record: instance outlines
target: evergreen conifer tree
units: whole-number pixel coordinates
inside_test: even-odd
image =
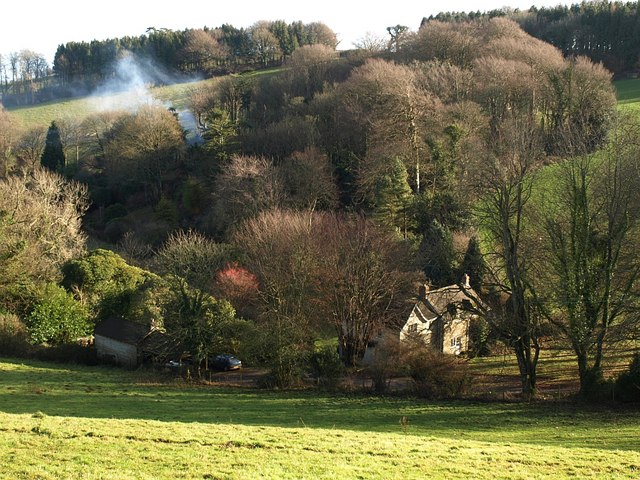
[[[460,273],[459,277],[461,278],[464,273],[468,274],[470,278],[470,285],[474,290],[479,291],[482,285],[485,269],[485,264],[477,237],[473,236],[469,241],[464,257],[460,266]]]
[[[62,144],[58,127],[55,121],[52,121],[47,133],[46,142],[41,158],[41,165],[51,171],[61,173],[64,169],[66,165],[66,160]]]

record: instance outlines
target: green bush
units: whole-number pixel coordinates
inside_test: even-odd
[[[619,375],[615,384],[615,393],[618,400],[625,402],[640,402],[640,352],[636,352],[629,366],[628,370]]]
[[[154,216],[157,220],[162,221],[172,228],[177,226],[179,218],[179,213],[175,203],[166,197],[162,197],[155,206],[154,211]]]
[[[407,363],[410,375],[413,380],[415,392],[418,396],[431,399],[456,398],[463,396],[468,390],[471,385],[472,377],[467,362],[453,355],[444,354],[426,346],[413,349],[407,356]]]
[[[140,286],[151,280],[157,279],[156,275],[134,266],[128,265],[123,258],[114,252],[103,249],[96,249],[80,258],[67,262],[62,268],[63,278],[62,283],[64,287],[71,291],[80,291],[84,300],[89,307],[94,318],[105,318],[111,316],[126,316],[133,296]]]
[[[468,352],[470,357],[487,356],[491,354],[490,337],[491,331],[490,326],[486,319],[480,317],[474,318],[470,321],[469,330],[469,337],[470,343]]]
[[[345,370],[344,366],[335,347],[327,346],[313,353],[310,358],[309,362],[312,374],[320,386],[331,390],[335,389],[338,385],[341,378],[343,377]]]
[[[47,284],[44,288],[41,299],[35,306],[28,316],[26,322],[31,342],[35,344],[47,343],[52,345],[70,343],[91,332],[91,327],[87,309],[62,287],[54,284]]]
[[[301,383],[303,375],[303,367],[308,359],[307,351],[300,349],[296,344],[284,344],[279,347],[269,352],[269,357],[267,363],[269,370],[268,374],[262,379],[260,386],[264,388],[282,388],[284,389],[294,387]]]

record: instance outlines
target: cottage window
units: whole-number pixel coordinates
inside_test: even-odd
[[[417,329],[418,325],[414,323],[414,324],[409,325],[408,330],[409,333],[417,333]]]
[[[450,346],[453,347],[461,347],[462,343],[462,337],[458,336],[460,337],[451,338],[450,342]]]

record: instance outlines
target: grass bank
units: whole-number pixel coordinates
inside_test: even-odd
[[[640,416],[636,411],[586,407],[568,403],[521,404],[450,402],[427,402],[417,399],[335,395],[306,392],[276,392],[191,385],[154,374],[105,368],[71,367],[32,361],[0,359],[0,478],[155,478],[442,478],[511,479],[522,478],[637,478],[640,472]]]

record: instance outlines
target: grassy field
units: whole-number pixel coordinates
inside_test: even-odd
[[[636,103],[640,102],[640,79],[628,79],[624,80],[621,80],[614,82],[615,89],[617,94],[618,104],[625,104]]]
[[[320,394],[306,391],[277,392],[190,385],[151,373],[127,372],[116,369],[62,366],[31,361],[4,359],[0,361],[0,478],[21,479],[85,478],[89,479],[244,478],[372,478],[389,479],[435,478],[514,479],[547,478],[638,478],[640,474],[640,416],[637,411],[598,409],[562,403],[533,404],[513,403],[435,403],[412,399]],[[403,416],[409,420],[405,427],[399,422]]]
[[[220,78],[209,79],[148,88],[135,88],[128,92],[117,94],[104,94],[56,101],[30,106],[15,107],[8,109],[19,121],[26,128],[40,127],[47,128],[52,122],[71,118],[79,122],[90,114],[105,110],[129,109],[141,103],[157,102],[165,106],[174,108],[179,111],[189,108],[191,93],[197,89],[204,88],[220,80]],[[241,75],[247,79],[279,73],[283,68],[275,68],[245,73]]]

